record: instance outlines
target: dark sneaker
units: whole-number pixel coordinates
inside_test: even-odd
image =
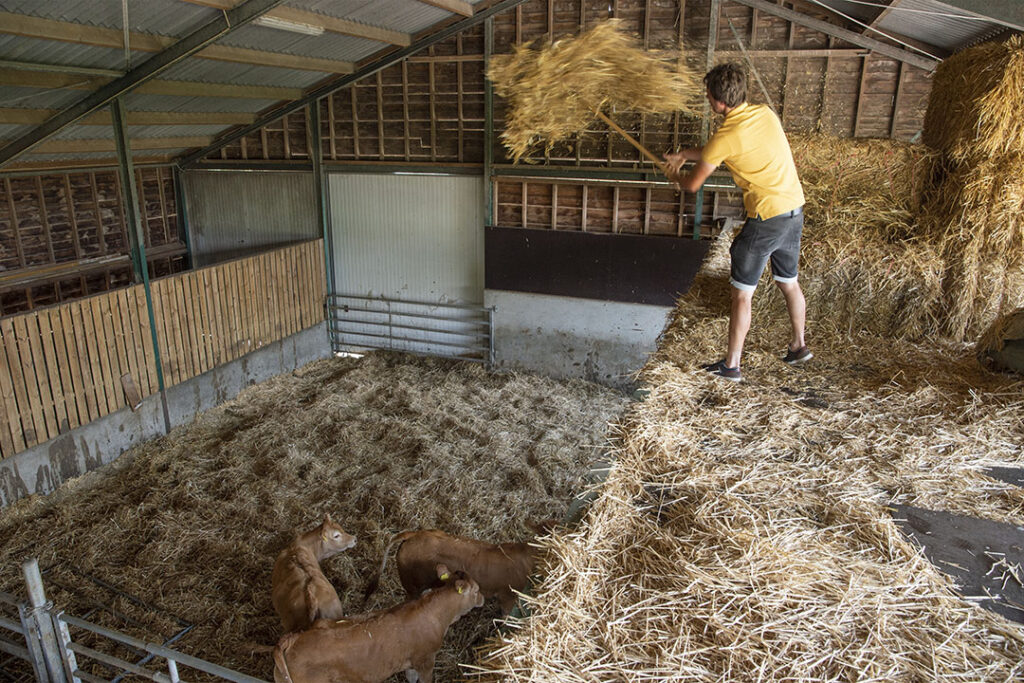
[[[734,382],[740,382],[742,378],[740,369],[738,367],[732,368],[726,366],[724,360],[711,364],[702,366],[703,369],[715,376]]]
[[[796,350],[788,350],[786,355],[782,360],[786,363],[792,365],[799,365],[813,358],[813,354],[807,346],[803,346]]]

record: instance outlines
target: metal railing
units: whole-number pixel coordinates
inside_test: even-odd
[[[32,558],[21,565],[28,595],[28,602],[18,600],[17,596],[0,592],[0,603],[17,607],[21,623],[0,617],[0,651],[30,663],[38,683],[110,683],[128,675],[140,676],[156,683],[180,683],[179,665],[234,683],[266,683],[260,679],[221,666],[93,623],[55,610],[53,603],[46,599],[37,560]],[[134,651],[148,653],[141,662],[132,662],[74,640],[71,634],[72,627],[99,638],[102,642],[130,648]],[[79,659],[99,663],[98,669],[116,672],[116,677],[109,679],[86,670],[79,663]],[[158,658],[165,661],[165,670],[149,669],[145,664]],[[25,645],[10,637],[8,633],[16,634]]]
[[[351,295],[327,295],[328,328],[334,352],[371,349],[395,350],[417,355],[444,357],[492,364],[494,355],[493,336],[493,308],[471,305],[423,302]]]

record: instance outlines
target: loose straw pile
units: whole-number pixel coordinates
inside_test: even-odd
[[[551,539],[545,578],[530,602],[532,617],[486,647],[477,674],[482,681],[777,681],[893,680],[1008,681],[1024,676],[1024,629],[957,596],[954,587],[898,529],[885,506],[901,503],[1017,524],[1024,522],[1024,490],[983,475],[986,465],[1024,466],[1023,383],[982,370],[969,351],[954,345],[921,345],[868,334],[843,335],[811,328],[816,360],[796,371],[778,361],[787,340],[786,320],[756,307],[741,384],[724,383],[696,367],[721,356],[726,341],[727,311],[707,305],[707,297],[687,294],[663,334],[660,349],[642,373],[652,393],[629,413],[620,432],[615,468],[580,529]],[[723,238],[698,284],[706,293],[720,277],[727,242]],[[754,301],[778,298],[765,290]]]
[[[561,39],[543,47],[518,46],[512,54],[493,57],[487,74],[498,95],[508,100],[508,112],[502,139],[517,162],[535,145],[543,142],[549,148],[557,142],[584,131],[602,113],[621,110],[639,113],[669,113],[677,111],[699,116],[703,89],[700,76],[683,62],[670,56],[644,50],[639,42],[622,31],[618,20],[609,20],[576,37]]]

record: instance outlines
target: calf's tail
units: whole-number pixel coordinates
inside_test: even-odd
[[[274,678],[276,683],[293,683],[286,663],[285,654],[298,636],[298,633],[289,633],[282,637],[273,651],[273,657],[275,664]]]
[[[365,603],[369,598],[379,587],[380,580],[385,568],[387,559],[392,547],[403,542],[418,533],[417,531],[405,531],[394,536],[388,543],[383,552],[380,566],[376,574],[369,581],[364,591],[363,602]]]

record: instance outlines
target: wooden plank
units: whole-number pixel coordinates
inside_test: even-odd
[[[5,434],[0,434],[0,445],[3,449],[5,457],[25,449],[25,430],[22,424],[22,415],[19,409],[15,387],[15,378],[20,372],[20,368],[15,366],[14,361],[8,356],[7,349],[9,343],[13,344],[13,333],[9,331],[9,318],[0,329],[0,343],[0,394],[4,423],[6,430]]]
[[[900,110],[902,106],[904,86],[907,70],[902,62],[898,62],[898,74],[890,124],[890,138],[896,138],[897,123]]]
[[[588,195],[588,185],[584,183],[582,187],[581,196],[581,230],[586,233],[587,230]]]
[[[222,307],[222,293],[219,275],[220,269],[216,267],[202,269],[207,280],[209,289],[210,307],[213,316],[211,334],[211,339],[215,364],[220,365],[227,362],[230,357],[227,345],[225,328],[227,327],[226,312]]]
[[[650,230],[651,199],[651,188],[644,188],[644,213],[643,234],[649,234]]]
[[[385,159],[384,139],[385,138],[384,131],[383,94],[383,84],[381,71],[377,71],[376,76],[375,87],[377,118],[378,148],[378,157],[381,161]]]
[[[199,313],[197,309],[197,293],[194,280],[194,272],[177,276],[178,288],[181,293],[180,303],[183,315],[182,324],[183,339],[189,347],[189,355],[191,362],[192,377],[197,376],[203,372],[202,357],[200,349],[201,342],[199,324]]]
[[[51,413],[48,420],[43,408],[43,404],[40,392],[36,366],[32,351],[33,338],[38,345],[38,326],[34,331],[30,329],[28,317],[34,318],[34,314],[25,314],[14,318],[14,324],[17,354],[25,384],[27,400],[26,404],[31,414],[34,432],[34,440],[28,445],[33,445],[46,441],[55,430],[56,426]]]
[[[358,125],[359,121],[358,117],[357,102],[357,89],[355,84],[348,86],[348,90],[350,94],[353,146],[353,154],[356,159],[360,158],[359,134]]]
[[[158,340],[161,350],[161,361],[165,385],[165,388],[177,384],[180,380],[179,362],[173,341],[174,337],[171,313],[167,293],[169,280],[165,279],[155,280],[151,285],[151,292],[158,331]]]
[[[119,396],[120,392],[119,377],[116,352],[113,348],[114,343],[108,304],[106,295],[99,295],[92,298],[91,309],[95,333],[94,342],[98,352],[102,372],[101,387],[103,392],[105,407],[105,414],[114,413],[120,406]]]
[[[137,316],[137,322],[140,335],[140,346],[145,369],[147,395],[155,393],[159,390],[159,381],[157,375],[156,355],[152,339],[152,331],[146,299],[144,286],[135,286],[129,290],[134,300],[134,310]]]
[[[550,229],[557,230],[557,215],[558,193],[559,184],[555,183],[552,186],[551,214],[550,221]]]
[[[239,281],[240,307],[239,311],[242,317],[242,323],[246,331],[247,342],[244,353],[248,353],[258,348],[260,339],[258,314],[256,308],[256,284],[252,275],[251,263],[250,259],[243,259],[237,264],[240,275]]]
[[[297,259],[296,302],[299,316],[299,330],[304,329],[311,325],[310,303],[313,298],[312,289],[312,281],[313,275],[311,263],[311,253],[308,242],[299,246],[296,252]]]
[[[196,271],[196,282],[198,289],[198,300],[201,313],[202,325],[200,329],[201,333],[201,347],[204,358],[204,371],[212,369],[218,365],[214,347],[214,329],[215,325],[214,316],[211,306],[211,296],[208,278],[208,273],[204,270]]]
[[[247,292],[249,296],[253,334],[253,347],[249,350],[255,350],[266,344],[267,333],[265,332],[267,320],[267,314],[265,308],[266,299],[261,296],[261,289],[266,283],[259,282],[256,258],[251,257],[243,260],[246,275],[245,280],[247,284]]]
[[[52,334],[47,317],[42,312],[25,315],[28,331],[35,378],[38,385],[40,401],[47,428],[47,439],[53,438],[59,434],[62,421],[67,419],[66,413],[60,410],[57,399],[60,393],[59,374],[55,367],[55,354],[52,349]],[[55,384],[58,391],[54,392]],[[50,344],[46,344],[49,337]]]
[[[16,205],[14,200],[10,178],[4,178],[7,198],[10,214],[10,220],[14,238],[14,244],[18,259],[19,265],[22,269],[26,266],[26,262],[20,232],[20,222],[16,210]]]
[[[195,368],[193,362],[192,351],[188,336],[189,322],[185,311],[184,296],[180,280],[168,277],[168,297],[172,319],[172,325],[179,363],[181,367],[181,382],[195,376]]]
[[[618,223],[619,215],[619,185],[614,185],[613,190],[612,224],[612,233],[616,235],[619,231]]]
[[[124,405],[123,386],[120,380],[121,376],[131,373],[132,367],[128,355],[132,351],[131,343],[126,337],[120,302],[120,296],[121,290],[115,289],[105,296],[109,312],[112,334],[115,341],[112,348],[113,354],[113,361],[112,366],[115,372],[113,380],[112,389],[116,394],[119,409]]]
[[[74,404],[74,390],[70,378],[66,350],[62,355],[63,337],[58,311],[53,308],[39,310],[39,321],[43,352],[46,362],[47,372],[58,428],[58,434],[63,433],[71,428],[78,426],[77,410]]]
[[[267,255],[272,271],[272,280],[273,284],[272,293],[272,315],[274,340],[283,339],[288,333],[286,298],[283,291],[285,286],[284,280],[283,257],[282,251],[278,250]]]
[[[134,299],[129,288],[115,290],[113,304],[118,311],[121,324],[121,332],[125,346],[124,355],[128,368],[128,373],[133,379],[135,387],[140,391],[140,395],[144,395],[146,382],[145,367],[141,358],[141,341],[138,337],[138,327],[133,315]]]
[[[83,308],[89,309],[85,302],[79,300],[69,303],[66,308],[68,320],[65,324],[65,332],[70,330],[77,361],[74,366],[81,374],[80,390],[83,394],[86,407],[85,415],[92,421],[102,416],[103,410],[97,396],[96,379],[99,375],[99,366],[95,353],[90,353],[89,342],[91,335],[86,328],[84,318]]]
[[[430,155],[431,161],[437,161],[437,126],[436,103],[436,87],[434,62],[428,63],[428,94],[430,125],[429,129],[430,133]],[[434,47],[431,47],[431,53]]]
[[[44,191],[42,183],[42,176],[38,175],[35,177],[38,196],[38,204],[40,213],[41,225],[47,248],[50,263],[56,263],[52,241],[52,231],[49,220]]]
[[[446,10],[446,11],[468,17],[473,15],[474,10],[471,3],[464,0],[418,0],[419,2]]]
[[[227,293],[233,333],[232,338],[234,358],[242,357],[248,351],[251,333],[243,314],[244,304],[242,297],[243,288],[241,280],[243,276],[242,268],[238,260],[228,263],[226,269],[228,288]]]
[[[205,295],[202,274],[196,271],[192,271],[188,274],[192,285],[192,303],[195,314],[192,325],[195,330],[196,344],[199,360],[199,375],[213,368],[213,360],[208,348],[209,334],[209,319],[205,304]]]
[[[67,367],[68,375],[68,383],[65,387],[70,387],[74,397],[74,412],[78,425],[85,424],[92,420],[87,398],[88,391],[83,380],[83,366],[87,367],[88,357],[79,354],[74,333],[70,306],[65,304],[55,309],[56,319],[52,323],[55,333],[59,330],[60,336],[58,351],[59,361],[62,365]],[[77,425],[72,421],[72,428]]]
[[[853,125],[852,136],[857,137],[859,133],[860,123],[862,113],[865,102],[865,97],[867,86],[868,64],[871,56],[865,56],[862,61],[859,89],[854,120]]]

